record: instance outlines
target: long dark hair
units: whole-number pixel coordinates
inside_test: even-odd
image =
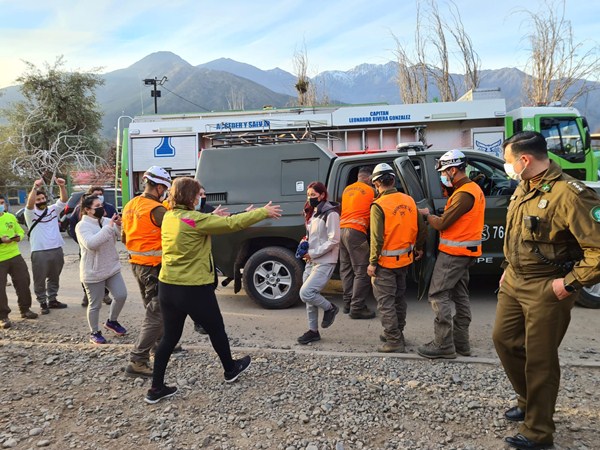
[[[94,195],[88,195],[84,194],[81,198],[79,216],[80,221],[81,219],[86,213],[85,214],[85,209],[91,209],[91,207],[93,203],[97,198],[98,200],[98,196]]]
[[[307,190],[312,188],[316,192],[320,195],[324,194],[322,201],[328,201],[328,194],[326,186],[322,182],[314,181],[308,185]],[[307,199],[304,206],[303,211],[305,222],[307,224],[313,214],[314,210]]]

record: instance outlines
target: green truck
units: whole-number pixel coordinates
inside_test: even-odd
[[[301,212],[306,198],[306,190],[309,183],[316,180],[324,182],[327,186],[332,200],[339,201],[346,186],[356,181],[358,170],[361,166],[386,162],[396,168],[398,188],[413,197],[419,206],[441,213],[446,201],[435,165],[436,160],[445,152],[441,150],[424,150],[420,143],[405,146],[396,152],[389,152],[340,156],[312,142],[259,146],[204,149],[201,153],[196,176],[207,189],[208,203],[225,205],[231,211],[242,210],[250,204],[259,205],[272,201],[282,206],[283,214],[281,220],[269,220],[237,233],[212,238],[214,260],[220,271],[233,282],[235,293],[243,288],[250,297],[265,308],[287,308],[299,301],[298,292],[302,282],[303,263],[294,257],[298,243],[305,233]],[[505,231],[506,209],[517,183],[507,177],[503,168],[503,160],[488,153],[477,151],[464,151],[469,160],[467,172],[472,179],[477,179],[486,196],[485,226],[483,233],[483,253],[471,270],[473,275],[500,275],[500,265],[504,258],[502,248]],[[435,260],[438,234],[430,227],[425,257],[421,263],[414,265],[414,277],[419,283],[419,297],[425,295]],[[579,303],[588,307],[600,308],[600,287],[583,290]]]

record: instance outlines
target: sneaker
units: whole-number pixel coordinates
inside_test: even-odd
[[[243,358],[235,360],[234,361],[235,366],[233,370],[229,371],[225,371],[224,374],[225,382],[230,383],[236,381],[239,376],[250,367],[251,361],[251,356],[244,356]]]
[[[21,312],[21,317],[27,319],[37,319],[39,314],[35,313],[29,309],[26,310]]]
[[[68,307],[68,305],[57,300],[53,300],[49,302],[48,303],[48,308],[53,309],[63,309]]]
[[[116,321],[107,320],[105,324],[103,325],[106,329],[111,331],[120,336],[126,335],[127,331],[124,327],[120,325],[118,321],[114,320]]]
[[[331,303],[332,307],[332,308],[324,312],[324,314],[321,325],[323,328],[327,328],[332,325],[335,319],[335,318],[339,311],[339,309],[335,304]]]
[[[146,403],[150,404],[154,404],[158,402],[163,399],[171,397],[177,393],[177,387],[170,387],[163,384],[162,388],[153,388],[149,389],[144,399]]]
[[[366,307],[363,308],[357,311],[351,311],[348,316],[352,319],[371,319],[375,317],[376,315],[375,311],[370,310]]]
[[[200,334],[206,335],[208,334],[204,328],[198,323],[194,323],[194,331]]]
[[[7,329],[12,327],[12,322],[7,318],[3,318],[5,319],[0,319],[0,329]]]
[[[126,376],[137,377],[141,376],[144,377],[151,377],[153,374],[153,370],[150,366],[148,362],[143,362],[131,361],[125,369]]]
[[[110,295],[106,294],[103,299],[103,302],[107,305],[111,305],[112,301],[113,301]]]
[[[317,331],[309,330],[297,339],[297,342],[301,344],[306,345],[312,342],[315,342],[320,340],[320,333]]]
[[[432,341],[422,346],[418,347],[417,351],[419,355],[431,359],[436,359],[440,358],[449,359],[455,359],[457,356],[455,351],[454,346],[449,347],[445,348],[439,346],[433,341]]]
[[[81,306],[83,307],[87,307],[89,303],[88,297],[86,296],[84,296],[81,302]]]
[[[41,312],[42,315],[49,314],[50,310],[49,309],[48,303],[44,302],[40,304]]]
[[[98,345],[107,344],[106,340],[103,336],[100,330],[96,332],[90,334],[90,342]]]

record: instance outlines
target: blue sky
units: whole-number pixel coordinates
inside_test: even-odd
[[[124,1],[102,0],[0,0],[0,87],[11,85],[24,70],[23,59],[40,66],[46,61],[53,62],[57,56],[64,55],[68,69],[88,70],[98,68],[105,72],[129,66],[150,53],[165,50],[172,51],[194,65],[225,57],[266,69],[278,67],[293,73],[293,52],[306,46],[310,77],[324,70],[348,70],[362,63],[383,64],[394,59],[395,44],[392,33],[409,47],[413,41],[416,16],[415,1],[381,0],[289,0],[269,1],[222,0],[218,2],[201,0],[130,0]],[[528,10],[537,11],[544,3],[539,0],[525,2],[514,0],[493,1],[469,0],[455,0],[465,28],[481,58],[483,69],[517,67],[523,69],[528,55],[527,29],[524,15],[518,12],[525,3]],[[572,22],[576,39],[580,41],[597,36],[600,23],[600,2],[594,0],[583,5],[575,0],[567,0],[566,17]],[[440,12],[447,15],[447,0],[438,0]],[[456,64],[453,70],[461,71]]]

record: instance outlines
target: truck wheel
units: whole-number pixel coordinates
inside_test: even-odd
[[[600,283],[589,287],[584,287],[579,294],[578,298],[576,302],[579,305],[588,308],[596,309],[600,309]]]
[[[269,309],[282,309],[290,307],[297,303],[299,299],[299,292],[302,282],[303,267],[291,251],[280,247],[267,247],[256,252],[249,258],[244,267],[243,274],[244,287],[247,295],[263,307]]]

